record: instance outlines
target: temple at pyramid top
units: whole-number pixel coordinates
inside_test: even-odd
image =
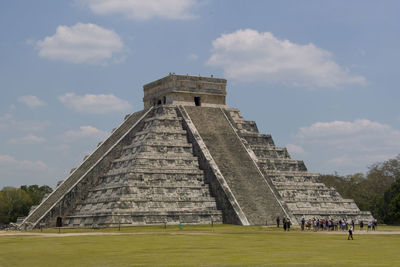
[[[172,74],[143,86],[144,92],[144,108],[148,108],[152,106],[163,104],[168,104],[188,106],[219,107],[226,108],[226,104],[225,100],[226,94],[226,86],[227,80],[225,79],[209,77],[182,75]]]

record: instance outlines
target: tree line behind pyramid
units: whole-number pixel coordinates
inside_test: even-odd
[[[335,177],[323,176],[308,172],[304,161],[292,160],[286,148],[275,146],[272,136],[258,132],[256,122],[244,120],[239,109],[226,107],[226,79],[172,74],[144,86],[144,109],[126,116],[124,120],[82,163],[36,206],[32,208],[28,216],[19,222],[20,229],[29,229],[37,227],[75,227],[148,225],[161,224],[210,224],[221,223],[245,225],[258,225],[273,224],[277,217],[290,219],[296,225],[303,219],[324,218],[371,221],[373,217],[369,211],[361,211],[353,199],[344,198],[334,187],[326,186],[339,184]],[[365,179],[356,181],[361,184]],[[369,204],[368,209],[374,210]]]

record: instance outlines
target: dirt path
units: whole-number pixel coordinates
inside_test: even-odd
[[[113,233],[107,232],[92,232],[70,233],[48,233],[30,232],[8,231],[0,231],[0,239],[2,235],[3,236],[30,236],[53,237],[61,237],[84,236],[115,236],[138,235],[155,235],[153,234],[164,235],[168,234],[171,235],[212,235],[215,233],[209,232],[210,233],[204,232],[167,232],[111,232]]]
[[[154,234],[163,235],[167,234],[172,235],[207,235],[224,234],[224,232],[186,232],[188,231],[180,232],[91,232],[69,233],[50,233],[30,232],[8,231],[0,231],[0,238],[3,236],[30,236],[53,237],[62,237],[85,236],[112,236],[135,235],[152,235]],[[400,235],[400,231],[354,231],[354,235]],[[293,231],[294,233],[315,234],[347,235],[347,231],[318,231],[320,232],[305,231],[303,232]],[[278,233],[276,232],[270,232],[273,233]]]

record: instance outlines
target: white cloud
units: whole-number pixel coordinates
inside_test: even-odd
[[[106,29],[94,24],[88,24],[78,23],[75,25],[70,27],[66,26],[58,26],[56,33],[52,36],[47,36],[42,40],[37,42],[37,47],[40,56],[46,58],[54,60],[59,60],[72,63],[104,64],[113,59],[116,60],[115,55],[123,50],[123,43],[118,35],[113,30]]]
[[[22,131],[42,131],[51,124],[47,121],[35,121],[31,120],[23,121],[16,120],[12,114],[6,113],[0,116],[0,131],[11,131],[15,130]]]
[[[209,65],[222,68],[226,77],[229,78],[244,81],[250,81],[255,80],[273,83],[280,83],[295,86],[314,88],[335,87],[340,87],[341,85],[352,84],[364,85],[367,81],[363,76],[351,75],[347,69],[340,66],[332,60],[332,54],[325,50],[317,47],[311,43],[304,45],[294,43],[287,40],[279,40],[271,32],[260,32],[250,29],[236,31],[229,34],[224,34],[212,42],[213,47],[212,54],[207,63]]]
[[[0,154],[0,187],[7,186],[13,186],[18,187],[24,184],[36,184],[45,183],[42,178],[47,176],[52,173],[52,169],[47,166],[43,161],[37,160],[21,160],[17,159],[12,156],[5,154]],[[50,178],[46,183],[51,180]]]
[[[18,98],[17,101],[26,105],[30,108],[34,108],[43,106],[46,104],[36,96],[29,95],[25,95]]]
[[[18,162],[13,157],[8,155],[2,154],[0,154],[0,164],[12,164],[16,162]]]
[[[73,93],[68,93],[59,97],[59,101],[69,108],[77,112],[83,113],[102,114],[113,112],[118,112],[127,111],[131,109],[131,105],[126,101],[119,98],[111,94],[107,95],[103,94],[96,95],[92,94],[87,94],[80,96]]]
[[[64,133],[64,137],[68,140],[75,140],[83,138],[89,138],[93,139],[102,140],[106,138],[106,137],[110,134],[105,131],[100,130],[92,126],[80,126],[78,130],[70,130]]]
[[[35,161],[25,160],[18,160],[13,157],[9,155],[4,154],[0,154],[0,165],[2,168],[12,169],[22,171],[44,171],[48,169],[48,166],[43,162],[39,160]]]
[[[389,125],[364,119],[359,119],[351,122],[345,121],[319,122],[312,124],[311,126],[301,127],[293,140],[296,145],[304,148],[307,153],[308,160],[314,162],[321,172],[333,171],[339,169],[351,172],[361,171],[371,164],[377,162],[389,159],[400,153],[400,130],[394,129]],[[292,151],[295,156],[302,156],[297,151]]]
[[[45,138],[36,136],[32,134],[30,134],[21,138],[14,138],[9,140],[9,143],[12,144],[16,144],[21,145],[21,144],[25,145],[30,144],[36,144],[43,143],[45,140]]]
[[[189,11],[197,5],[197,0],[119,0],[78,0],[79,3],[90,8],[91,11],[100,15],[121,14],[127,18],[139,20],[147,20],[152,18],[175,19],[190,19],[195,16]]]

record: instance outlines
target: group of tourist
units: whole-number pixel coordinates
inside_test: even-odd
[[[326,230],[335,231],[341,230],[344,231],[348,231],[350,228],[355,229],[355,224],[354,220],[349,220],[344,219],[336,220],[332,218],[311,218],[307,220],[303,217],[301,220],[301,230],[305,230],[322,231]],[[368,222],[367,227],[367,231],[375,231],[377,228],[377,221],[378,220],[374,219]],[[282,222],[284,231],[289,231],[291,223],[290,218],[283,218]],[[358,223],[359,223],[359,229],[362,230],[364,229],[364,223],[361,219]],[[280,220],[279,215],[276,219],[276,223],[278,228],[280,227]]]
[[[289,218],[284,217],[282,221],[284,231],[290,231],[291,222]],[[280,226],[280,220],[279,215],[276,220],[277,224],[278,229]]]

